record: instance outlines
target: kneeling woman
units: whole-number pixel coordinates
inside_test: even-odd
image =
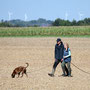
[[[64,46],[65,50],[64,48],[64,57],[63,61],[61,65],[62,67],[63,75],[65,75],[65,65],[67,65],[68,72],[68,76],[71,77],[71,66],[70,68],[71,60],[71,53],[68,43],[65,43]]]

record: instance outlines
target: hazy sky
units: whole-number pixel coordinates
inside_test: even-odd
[[[88,17],[90,17],[90,0],[0,0],[0,20],[2,19],[6,20],[13,19],[31,20],[35,20],[39,18],[44,18],[48,20],[55,20],[57,18],[67,19],[71,20],[75,19],[77,20],[82,19]],[[10,15],[8,14],[13,13]]]

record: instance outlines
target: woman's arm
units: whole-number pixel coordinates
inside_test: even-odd
[[[70,53],[66,56],[63,57],[66,58],[67,58],[71,56],[71,51],[67,52]]]

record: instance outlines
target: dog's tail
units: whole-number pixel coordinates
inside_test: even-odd
[[[29,65],[29,63],[25,63],[27,64],[26,69]]]

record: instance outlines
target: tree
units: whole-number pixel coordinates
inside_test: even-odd
[[[76,26],[77,25],[77,21],[73,19],[73,21],[71,23],[72,26]]]
[[[55,20],[52,25],[55,26],[70,26],[71,24],[72,23],[68,20],[64,20],[59,18]]]
[[[62,19],[58,18],[53,22],[53,24],[51,25],[56,26],[60,26],[60,20]]]
[[[0,25],[0,27],[11,27],[12,25],[8,22],[1,22]]]

